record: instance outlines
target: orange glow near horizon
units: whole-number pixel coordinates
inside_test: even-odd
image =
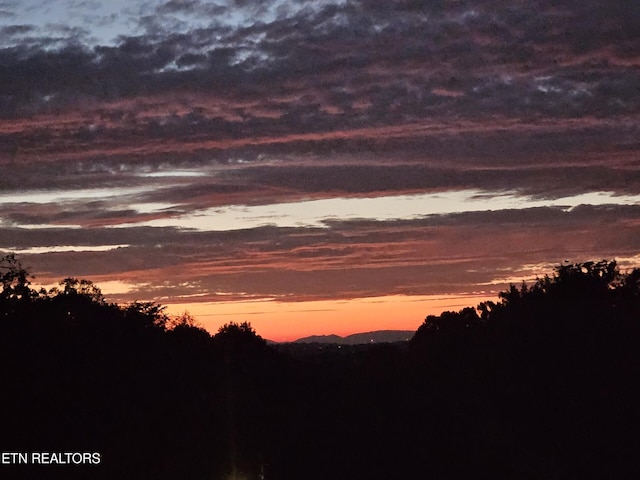
[[[167,314],[176,315],[187,311],[211,333],[215,334],[220,326],[230,322],[249,322],[259,335],[266,339],[279,342],[292,341],[306,336],[335,334],[341,336],[379,330],[416,330],[423,322],[427,315],[441,313],[447,310],[456,311],[469,306],[475,307],[482,301],[496,298],[469,294],[462,295],[406,296],[401,295],[341,300],[331,300],[292,302],[284,302],[269,300],[238,302],[219,302],[168,304]]]

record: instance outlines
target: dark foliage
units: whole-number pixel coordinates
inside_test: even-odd
[[[67,278],[54,290],[35,292],[30,286],[28,273],[13,255],[0,259],[0,375],[3,393],[0,397],[1,452],[101,452],[100,465],[0,465],[0,478],[112,479],[147,478],[277,479],[504,478],[540,479],[593,478],[636,478],[640,395],[640,269],[621,274],[614,261],[566,265],[531,285],[513,286],[495,302],[427,318],[409,344],[339,345],[301,344],[269,346],[248,323],[224,325],[213,338],[186,313],[171,319],[160,304],[137,302],[124,306],[109,303],[90,281]]]
[[[437,386],[437,392],[425,401],[440,397],[441,410],[452,414],[451,425],[459,424],[459,430],[447,429],[446,434],[456,436],[462,448],[475,453],[467,457],[480,463],[478,469],[486,462],[501,468],[497,475],[518,478],[633,478],[639,473],[633,460],[633,448],[639,446],[636,404],[640,399],[640,296],[640,269],[622,275],[614,262],[602,261],[559,266],[553,276],[546,276],[531,285],[514,286],[500,295],[500,303],[485,302],[476,309],[466,308],[457,313],[446,312],[438,317],[429,316],[411,341],[412,357],[427,388]]]

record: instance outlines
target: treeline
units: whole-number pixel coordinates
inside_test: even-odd
[[[412,355],[425,401],[445,415],[441,419],[449,437],[456,437],[461,462],[474,461],[481,472],[494,470],[495,478],[637,478],[640,471],[633,452],[639,447],[640,355],[640,268],[622,274],[615,262],[601,261],[561,265],[553,275],[539,279],[532,285],[512,286],[500,295],[500,301],[483,303],[476,309],[470,308],[428,317],[411,341]]]
[[[640,471],[636,465],[640,420],[640,269],[622,274],[614,261],[565,264],[532,285],[513,286],[495,302],[427,318],[408,345],[404,343],[348,347],[269,345],[247,324],[227,324],[212,337],[187,314],[169,318],[160,304],[135,302],[124,306],[109,303],[91,281],[68,278],[49,291],[31,289],[29,274],[12,254],[0,259],[0,382],[1,452],[99,452],[100,462],[80,465],[0,465],[0,478],[298,479],[483,478],[553,479],[582,478],[635,478]]]

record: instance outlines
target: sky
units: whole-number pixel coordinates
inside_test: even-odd
[[[35,276],[34,285],[53,285],[68,276],[93,280],[113,302],[152,301],[165,305],[171,315],[188,311],[211,332],[229,321],[249,321],[260,335],[280,342],[314,334],[345,334],[384,329],[416,329],[428,314],[474,306],[508,287],[552,272],[561,263],[615,258],[623,270],[640,266],[640,28],[640,3],[623,0],[482,0],[256,1],[152,0],[147,1],[39,0],[0,0],[0,254],[14,253]]]

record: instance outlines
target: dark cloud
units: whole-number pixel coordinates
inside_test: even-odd
[[[85,37],[89,35],[89,30],[85,28],[69,26],[70,25],[55,23],[57,24],[46,24],[44,28],[46,33],[50,36],[58,35],[66,39],[70,42],[78,42]]]
[[[285,188],[303,193],[333,192],[340,195],[388,192],[453,190],[473,188],[490,191],[498,191],[506,186],[525,194],[540,195],[553,198],[593,190],[613,191],[635,193],[640,192],[640,172],[623,169],[612,169],[601,166],[532,166],[526,169],[516,168],[509,169],[484,167],[479,169],[434,167],[427,164],[380,165],[363,163],[348,165],[257,167],[238,170],[233,173],[251,184]]]
[[[511,7],[496,1],[474,6],[459,4],[454,7],[415,3],[326,5],[315,9],[302,9],[292,15],[233,29],[212,20],[211,27],[186,30],[166,16],[146,15],[137,20],[146,34],[122,38],[117,46],[101,46],[79,53],[77,46],[51,51],[2,51],[3,78],[7,78],[6,98],[15,113],[25,108],[37,112],[33,93],[70,96],[82,94],[107,101],[144,94],[163,94],[177,89],[211,92],[220,87],[235,97],[258,96],[278,88],[287,96],[298,96],[297,105],[286,104],[287,115],[281,118],[283,129],[296,125],[307,130],[334,126],[336,121],[389,123],[445,114],[466,116],[476,114],[576,116],[638,112],[638,70],[625,66],[624,60],[637,57],[627,47],[622,54],[617,41],[633,36],[622,21],[621,5],[613,5],[607,20],[595,22],[604,12],[591,4],[569,5],[561,9],[539,2]],[[591,59],[569,65],[566,60],[576,57],[573,29],[587,21],[591,42],[581,47],[591,52]],[[197,2],[169,2],[158,8],[165,13],[184,11],[199,13],[206,6]],[[64,38],[79,38],[86,33],[73,29],[64,32]],[[329,118],[322,113],[324,108],[338,113]],[[46,72],[51,81],[44,82],[38,72]],[[439,95],[438,91],[454,91],[457,95]]]
[[[171,0],[156,8],[156,12],[160,14],[168,13],[185,12],[193,12],[198,10],[201,5],[201,2],[194,0]]]
[[[0,28],[0,35],[5,36],[19,36],[27,34],[33,31],[36,28],[32,25],[11,25]]]

